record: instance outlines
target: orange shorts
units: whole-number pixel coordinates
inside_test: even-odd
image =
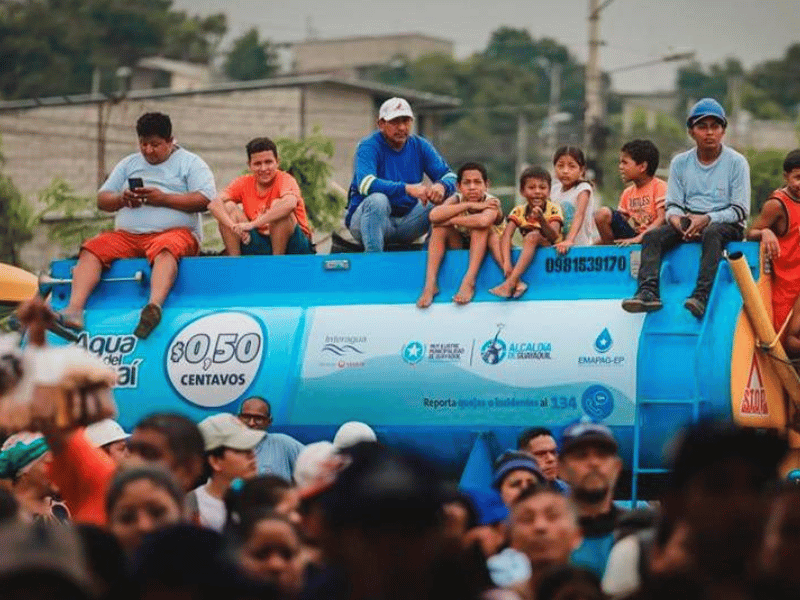
[[[81,248],[95,255],[101,262],[104,268],[108,268],[115,259],[146,257],[151,265],[156,257],[160,252],[167,250],[178,260],[186,256],[195,256],[199,250],[199,243],[188,228],[174,228],[161,232],[156,232],[144,234],[136,234],[120,230],[101,233],[97,236],[86,241]]]

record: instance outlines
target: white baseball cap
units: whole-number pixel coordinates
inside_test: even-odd
[[[228,413],[221,413],[208,417],[197,424],[204,438],[206,452],[222,447],[230,448],[236,450],[251,450],[265,437],[266,432],[249,428],[233,415]]]
[[[101,447],[111,443],[127,439],[129,436],[117,422],[111,419],[105,419],[88,425],[85,430],[87,437],[94,447]]]
[[[409,104],[405,99],[398,97],[393,97],[383,103],[379,110],[379,119],[390,121],[399,117],[409,117],[413,119],[414,117],[412,110]]]
[[[350,447],[362,442],[377,442],[377,437],[373,429],[365,423],[354,421],[349,421],[340,426],[333,440],[333,446],[338,450]]]
[[[295,462],[293,474],[296,486],[301,496],[306,497],[310,496],[324,487],[322,479],[326,470],[324,466],[336,453],[336,449],[333,444],[327,441],[321,441],[307,444],[297,457]]]

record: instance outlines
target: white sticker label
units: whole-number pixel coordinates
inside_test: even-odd
[[[171,343],[166,354],[167,371],[170,382],[176,391],[187,401],[202,407],[219,407],[231,403],[242,395],[252,383],[260,368],[265,344],[264,334],[258,321],[248,314],[237,312],[223,312],[202,317],[192,322],[179,331]]]

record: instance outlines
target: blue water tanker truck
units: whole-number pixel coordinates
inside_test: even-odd
[[[682,425],[704,415],[734,416],[739,390],[732,390],[732,366],[737,324],[742,318],[742,298],[726,261],[721,262],[705,317],[699,320],[682,307],[696,280],[700,245],[683,244],[664,258],[661,273],[663,309],[647,315],[625,313],[619,302],[635,292],[639,247],[575,247],[563,256],[550,249],[540,250],[524,279],[530,287],[520,300],[502,300],[487,292],[504,278],[489,257],[479,273],[475,301],[463,307],[450,301],[467,266],[467,251],[448,251],[440,273],[440,292],[432,306],[423,310],[414,305],[424,279],[426,252],[260,257],[200,257],[181,260],[178,278],[165,306],[161,323],[145,341],[132,334],[149,292],[149,267],[144,260],[116,260],[91,297],[78,343],[99,356],[119,373],[115,393],[121,424],[127,429],[153,411],[178,411],[198,420],[219,411],[236,412],[240,401],[254,395],[271,402],[275,429],[307,442],[331,438],[339,424],[352,419],[369,423],[385,443],[419,450],[454,472],[460,471],[478,440],[494,454],[514,445],[523,428],[549,426],[558,438],[564,427],[581,419],[605,423],[613,430],[635,484],[643,475],[663,473],[665,444]],[[49,279],[54,309],[63,308],[69,297],[73,259],[53,262]],[[758,279],[758,244],[737,242],[728,249],[742,253]],[[52,335],[50,343],[66,343]]]

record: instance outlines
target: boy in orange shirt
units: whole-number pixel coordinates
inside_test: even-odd
[[[625,184],[633,183],[622,192],[617,211],[604,206],[596,211],[594,217],[600,237],[599,244],[616,244],[623,246],[640,243],[646,232],[665,223],[665,208],[666,182],[654,177],[659,161],[659,151],[650,140],[634,140],[628,142],[620,149],[619,172]]]
[[[252,139],[246,146],[250,174],[238,177],[207,207],[219,223],[219,228],[228,256],[252,255],[312,254],[311,233],[304,204],[297,181],[289,174],[279,170],[278,151],[273,141],[265,137]]]

